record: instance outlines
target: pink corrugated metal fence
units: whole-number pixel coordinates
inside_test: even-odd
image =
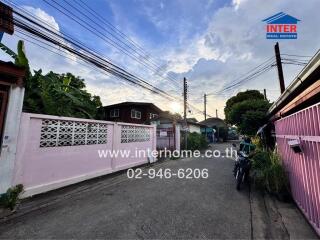
[[[297,204],[320,236],[320,104],[315,105],[276,121],[275,124],[276,135],[279,152],[282,157],[285,168],[288,173],[293,197]],[[287,142],[294,139],[300,140],[302,148],[302,153],[294,153]]]

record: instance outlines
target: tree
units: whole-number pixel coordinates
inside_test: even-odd
[[[28,61],[24,51],[24,46],[23,41],[19,40],[17,48],[17,54],[3,44],[0,44],[0,48],[14,59],[16,65],[25,68],[27,72],[25,84],[25,95],[24,99],[23,110],[28,112],[61,116],[85,118],[96,118],[100,119],[101,113],[97,110],[103,107],[99,96],[93,96],[85,90],[86,85],[84,79],[77,77],[70,73],[63,74],[59,74],[52,72],[50,72],[44,75],[41,69],[31,74]]]
[[[235,96],[234,96],[227,100],[225,109],[224,110],[226,118],[227,122],[228,121],[227,116],[231,109],[234,104],[241,102],[245,100],[254,99],[259,99],[263,100],[264,99],[264,95],[262,94],[257,90],[246,90],[248,91],[240,92]]]
[[[256,134],[257,130],[264,124],[265,124],[267,120],[266,116],[268,110],[271,105],[267,100],[265,100],[263,95],[259,91],[255,90],[250,90],[238,93],[236,96],[232,97],[227,101],[226,106],[224,110],[225,112],[226,120],[229,124],[237,126],[240,133],[252,136]]]
[[[102,106],[99,96],[93,96],[84,89],[85,85],[84,80],[69,73],[65,74],[59,74],[52,72],[43,75],[41,70],[34,72],[26,85],[24,104],[24,111],[36,113],[71,117],[88,118],[96,118],[98,109]]]

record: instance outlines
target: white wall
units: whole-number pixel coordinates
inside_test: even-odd
[[[195,132],[200,134],[201,133],[200,126],[195,125],[191,124],[188,124],[189,132],[191,133]]]
[[[5,192],[11,186],[13,175],[16,153],[17,144],[22,110],[23,104],[24,92],[24,88],[16,86],[11,86],[9,93],[8,103],[3,133],[3,140],[1,149],[0,164],[0,194]]]

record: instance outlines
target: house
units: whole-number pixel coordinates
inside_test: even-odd
[[[185,124],[183,119],[179,116],[174,115],[168,112],[161,112],[159,116],[154,118],[150,120],[150,123],[153,124],[157,125],[158,128],[172,128],[174,124],[174,122],[177,127],[178,125],[180,129],[183,129]],[[194,118],[187,118],[187,128],[188,132],[192,133],[195,132],[200,134],[201,132],[201,128],[205,128],[205,125],[198,123],[196,119]]]
[[[214,138],[218,140],[221,139],[224,141],[227,139],[228,127],[225,122],[225,121],[219,118],[213,117],[212,118],[208,118],[205,120],[200,122],[200,124],[202,124],[206,126],[207,127],[202,129],[202,133],[206,133],[208,138],[210,142],[214,141]]]
[[[197,123],[199,121],[195,118],[187,118],[188,123],[189,122],[193,122]]]
[[[123,102],[121,103],[105,106],[103,107],[104,111],[104,119],[108,121],[123,122],[141,124],[145,124],[149,120],[158,116],[163,111],[152,103],[140,102]]]
[[[301,71],[270,108],[268,112],[269,119],[269,123],[263,126],[259,129],[258,134],[263,136],[264,142],[269,147],[274,142],[271,138],[275,138],[276,144],[276,148],[281,157],[283,165],[289,178],[292,195],[294,200],[320,237],[320,218],[314,216],[320,216],[320,191],[319,187],[320,179],[320,102],[320,52],[318,52]]]
[[[191,133],[195,132],[201,134],[201,128],[205,128],[206,126],[203,124],[196,122],[192,122],[194,121],[187,120],[187,127],[189,132]]]

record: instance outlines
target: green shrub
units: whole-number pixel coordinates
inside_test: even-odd
[[[276,194],[287,192],[289,190],[287,177],[282,165],[280,156],[277,153],[269,151],[264,151],[258,150],[253,157],[252,170],[252,175],[255,186],[261,189],[267,190],[268,192]]]
[[[208,145],[208,143],[205,136],[201,134],[193,132],[188,134],[188,144],[187,146],[188,150],[200,150],[206,148]]]
[[[19,184],[14,187],[8,189],[6,193],[2,194],[0,197],[0,206],[13,210],[16,205],[17,204],[19,200],[19,196],[20,194],[23,190],[23,185],[21,184]]]
[[[263,150],[263,145],[261,139],[257,136],[254,137],[250,139],[252,139],[252,143],[255,145],[256,145],[256,149]]]

